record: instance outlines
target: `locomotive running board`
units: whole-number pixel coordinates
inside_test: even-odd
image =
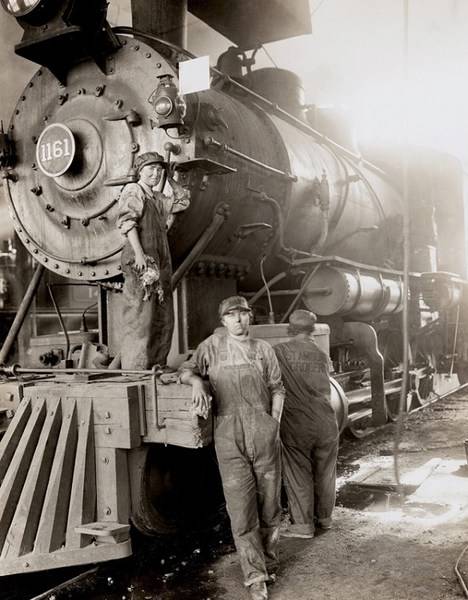
[[[120,495],[122,491],[119,481],[126,468],[126,452],[115,448],[96,448],[94,419],[96,398],[79,398],[41,395],[36,392],[21,402],[11,424],[0,443],[0,576],[37,571],[67,566],[92,563],[127,557],[132,553],[128,524],[115,522],[119,515]],[[98,488],[103,486],[107,489],[105,495]]]

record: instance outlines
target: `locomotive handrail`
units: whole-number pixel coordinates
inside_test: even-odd
[[[68,374],[96,374],[119,375],[143,375],[148,376],[161,374],[157,371],[153,370],[119,369],[101,369],[79,368],[24,368],[17,364],[9,366],[0,366],[0,375],[8,377],[17,377],[18,375],[31,374],[54,374],[54,375],[67,373]]]
[[[257,160],[250,156],[243,153],[228,145],[217,140],[211,136],[206,136],[203,141],[206,146],[213,146],[240,158],[263,169],[275,174],[290,181],[296,182],[298,180],[297,176],[286,172],[271,166],[263,162]]]
[[[329,255],[325,256],[314,256],[309,258],[297,259],[293,259],[291,263],[293,267],[305,266],[311,264],[324,263],[326,266],[334,264],[340,266],[357,268],[366,271],[374,271],[396,276],[402,276],[403,271],[395,269],[391,269],[368,264],[361,263],[335,255]],[[414,278],[421,278],[421,273],[414,272],[410,272],[409,275]]]
[[[368,161],[361,156],[335,142],[309,125],[261,95],[248,88],[226,74],[214,67],[210,67],[210,73],[219,76],[244,93],[259,101],[275,112],[279,116],[310,135],[318,139],[320,143],[330,146],[336,151],[343,154],[354,161],[365,166],[379,175],[384,177],[390,181],[387,173],[374,164]],[[151,40],[182,54],[191,59],[196,58],[192,53],[176,45],[166,41],[154,35],[130,27],[120,26],[111,29],[115,34],[132,35],[145,39]]]

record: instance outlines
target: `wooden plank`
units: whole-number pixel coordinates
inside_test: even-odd
[[[130,512],[130,500],[129,481],[127,457],[127,452],[123,450],[111,448],[96,448],[96,487],[97,505],[96,516],[97,520],[102,522],[106,521],[124,523],[128,523]]]
[[[197,420],[197,425],[195,426],[191,423],[168,418],[165,422],[166,426],[163,429],[149,428],[147,434],[143,439],[144,442],[151,442],[169,444],[190,448],[198,448],[206,446],[212,442],[212,418],[205,421],[201,419]]]
[[[65,542],[66,536],[66,528],[70,499],[73,471],[75,460],[77,442],[78,436],[76,402],[73,398],[68,398],[62,402],[62,424],[50,476],[49,483],[44,501],[43,508],[36,539],[35,552],[45,554],[60,549]]]
[[[45,384],[37,383],[35,387],[36,391],[48,397],[57,396],[65,397],[86,398],[93,396],[100,398],[106,398],[113,399],[127,397],[127,388],[143,383],[148,381],[148,377],[132,379],[127,381],[123,378],[116,377],[115,381],[105,383],[93,381],[85,384],[81,382],[79,384],[71,382],[66,384],[58,383],[51,385],[50,381]]]
[[[13,457],[31,413],[31,403],[30,399],[24,399],[21,403],[0,443],[0,481],[2,481]]]
[[[399,492],[400,488],[397,484],[395,477],[393,463],[377,468],[360,476],[353,478],[348,484],[384,493],[386,492],[393,493]],[[414,493],[417,489],[433,472],[439,465],[442,459],[438,458],[433,458],[418,468],[403,472],[400,477],[401,487],[402,492],[406,495]]]
[[[37,555],[34,553],[23,557],[10,560],[0,561],[0,576],[13,575],[24,573],[39,571],[47,571],[51,569],[102,562],[124,558],[130,556],[132,552],[130,539],[120,543],[97,545],[90,544],[82,548],[75,548],[71,550],[65,548],[46,555],[41,554]]]
[[[93,418],[94,424],[120,424],[125,427],[129,427],[129,418],[128,399],[126,395],[120,397],[116,396],[111,398],[109,397],[102,397],[98,394],[98,390],[88,390],[88,396],[90,391],[93,391]]]
[[[110,447],[131,448],[141,444],[140,415],[140,408],[138,396],[133,393],[119,398],[106,398],[96,397],[93,401],[93,416],[96,441],[96,446]]]
[[[158,400],[169,399],[181,399],[185,398],[191,400],[192,396],[192,386],[184,384],[178,384],[173,383],[164,385],[158,384],[157,386],[158,396]]]
[[[94,431],[95,443],[96,447],[109,448],[117,448],[128,449],[140,445],[141,437],[138,438],[138,443],[132,442],[130,429],[122,427],[117,424],[112,425],[94,425]]]
[[[1,557],[13,556],[19,556],[32,551],[36,535],[45,495],[48,483],[61,423],[61,407],[59,399],[53,399],[47,407],[47,413],[37,445],[35,450],[10,529],[8,533]]]
[[[165,424],[168,429],[176,429],[182,431],[192,431],[194,432],[199,431],[205,428],[207,424],[205,420],[200,419],[196,417],[186,421],[168,417],[165,420]]]
[[[20,496],[41,430],[44,421],[46,408],[44,399],[34,401],[31,409],[31,413],[23,433],[2,483],[0,490],[0,548],[3,548],[8,530]]]
[[[158,424],[159,426],[163,425],[166,419],[170,419],[181,422],[190,423],[196,422],[197,416],[192,413],[188,412],[174,411],[158,411]],[[152,410],[146,411],[146,416],[148,424],[148,428],[152,428],[155,427],[155,422],[156,414]]]
[[[140,435],[145,435],[147,430],[147,426],[145,408],[145,386],[141,385],[137,386],[127,387],[127,393],[129,397],[137,396],[138,400],[139,416],[139,425]]]
[[[197,419],[199,417],[191,410],[181,410],[180,408],[174,407],[174,409],[168,409],[158,410],[159,420],[160,424],[163,418],[171,418],[179,420],[188,421],[192,421]],[[148,423],[151,423],[150,419],[154,419],[154,412],[151,408],[147,408],[146,413],[146,418]]]
[[[78,439],[71,493],[71,497],[66,534],[66,549],[81,548],[87,544],[85,537],[75,531],[75,527],[95,520],[96,504],[95,454],[94,445],[94,437],[92,399],[88,398],[77,401],[78,415]]]

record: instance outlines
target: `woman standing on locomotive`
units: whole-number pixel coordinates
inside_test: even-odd
[[[164,158],[156,152],[147,152],[138,156],[134,164],[138,181],[125,186],[119,198],[118,227],[127,240],[122,252],[122,269],[125,279],[123,291],[124,304],[123,309],[121,360],[123,369],[147,369],[156,364],[165,366],[170,348],[174,321],[171,284],[172,267],[167,235],[167,231],[172,223],[174,213],[185,210],[190,205],[189,192],[173,179],[169,166],[164,164]],[[164,167],[168,170],[168,181],[173,191],[173,196],[169,197],[153,189],[160,183]]]

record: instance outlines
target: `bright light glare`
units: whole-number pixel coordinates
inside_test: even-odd
[[[368,86],[355,94],[351,101],[357,138],[362,145],[407,144],[429,147],[452,154],[462,160],[467,160],[468,119],[468,80],[456,65],[434,72],[434,64],[428,70],[410,74],[407,85],[400,81],[379,81],[374,79]]]
[[[386,502],[382,495],[382,500],[376,500],[372,508],[367,511],[369,518],[384,523],[401,523],[404,517],[405,523],[412,523],[420,528],[444,524],[466,521],[468,514],[468,479],[461,470],[467,466],[464,461],[446,458],[442,460],[413,493],[407,496],[402,506],[395,506],[391,501],[391,495]],[[379,459],[366,461],[360,465],[365,470],[369,468],[372,473],[372,468],[379,464],[386,470],[392,462],[385,457]],[[411,469],[407,466],[402,477],[402,482],[411,482],[418,471],[425,469],[423,464],[420,468]],[[338,490],[345,482],[344,478],[336,483]]]

